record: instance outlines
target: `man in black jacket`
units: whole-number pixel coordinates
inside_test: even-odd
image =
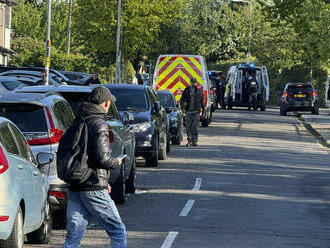
[[[111,189],[108,183],[111,169],[118,167],[123,162],[119,159],[111,157],[109,139],[109,127],[106,121],[106,115],[110,106],[114,102],[115,98],[106,87],[100,86],[94,89],[91,93],[89,103],[85,102],[80,105],[77,111],[78,116],[86,117],[88,129],[87,160],[88,166],[93,169],[93,172],[87,180],[81,184],[75,185],[69,185],[67,212],[67,233],[65,242],[62,248],[79,248],[80,244],[87,226],[88,222],[92,216],[96,218],[103,227],[111,239],[111,244],[113,248],[126,248],[126,230],[116,207],[109,194]]]
[[[197,146],[198,138],[198,128],[201,109],[204,117],[205,108],[204,103],[203,92],[197,86],[197,82],[196,78],[190,78],[191,85],[185,88],[180,99],[180,104],[182,111],[186,114],[185,119],[185,125],[187,133],[187,142],[186,146]]]
[[[101,84],[101,82],[98,77],[98,73],[97,72],[93,72],[90,78],[86,80],[87,81],[83,84],[89,86],[95,84]]]

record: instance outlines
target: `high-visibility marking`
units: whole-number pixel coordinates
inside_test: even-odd
[[[201,186],[202,180],[202,178],[196,178],[195,183],[195,184],[192,190],[199,190]]]
[[[169,233],[166,238],[164,242],[161,247],[162,248],[170,248],[173,242],[178,234],[178,232],[169,232]]]
[[[179,216],[183,216],[184,217],[188,215],[193,206],[195,202],[195,200],[188,200],[186,204],[179,215]]]

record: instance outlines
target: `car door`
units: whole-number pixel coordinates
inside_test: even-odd
[[[29,190],[29,192],[32,192],[30,201],[32,201],[32,205],[33,212],[31,217],[30,224],[33,230],[38,227],[40,223],[43,219],[44,213],[44,204],[47,198],[48,194],[48,182],[47,175],[40,170],[36,161],[25,138],[18,129],[18,128],[11,124],[8,125],[15,139],[19,152],[20,158],[29,172],[31,176],[30,177],[29,188],[23,189],[24,191]]]
[[[108,114],[111,116],[110,124],[116,132],[120,138],[121,139],[122,147],[122,153],[124,150],[124,153],[128,156],[125,160],[125,175],[129,175],[131,164],[134,157],[134,153],[132,145],[133,145],[132,141],[134,138],[130,132],[128,126],[124,125],[120,118],[119,114],[115,105],[116,104],[111,104]]]
[[[166,112],[164,108],[160,105],[160,101],[155,91],[149,87],[147,88],[149,97],[151,101],[152,110],[152,114],[157,124],[159,135],[159,141],[160,147],[166,146],[166,135],[167,127],[166,125],[167,121],[166,116]],[[154,104],[157,103],[161,106],[159,111],[157,112],[155,112],[154,108]]]

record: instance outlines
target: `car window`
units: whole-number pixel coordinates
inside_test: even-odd
[[[22,83],[18,81],[2,81],[2,84],[6,89],[11,90],[15,89],[16,88],[21,85],[22,85]]]
[[[121,111],[146,111],[149,107],[147,99],[146,92],[143,90],[137,89],[139,90],[133,89],[126,89],[112,88],[114,89],[110,89],[111,93],[116,97],[116,105],[118,110]]]
[[[12,133],[11,132],[7,123],[4,123],[0,128],[0,140],[2,144],[3,144],[7,151],[7,152],[20,156],[19,151]]]
[[[89,97],[90,93],[88,92],[60,92],[60,93],[69,103],[74,113],[76,113],[78,107],[80,103],[85,102],[83,101],[87,102],[89,101]]]
[[[162,106],[168,108],[166,107],[174,108],[175,106],[175,104],[173,100],[172,95],[168,94],[158,94],[158,96]]]
[[[289,85],[287,89],[290,92],[295,93],[299,91],[304,92],[308,92],[313,91],[313,89],[312,85],[305,85],[301,84],[303,85]]]
[[[116,107],[114,103],[111,103],[108,113],[111,118],[111,119],[120,120],[118,112]]]
[[[33,155],[27,142],[20,132],[16,127],[11,124],[9,124],[10,128],[15,136],[18,148],[20,153],[20,156],[33,163],[36,164],[36,162]]]
[[[53,110],[57,120],[58,120],[59,124],[59,128],[64,131],[65,131],[69,128],[72,123],[74,118],[74,114],[72,112],[70,105],[63,101],[59,101],[54,104]]]
[[[22,132],[47,132],[48,128],[45,116],[44,108],[41,106],[30,104],[0,104],[0,116],[5,117],[12,121]]]

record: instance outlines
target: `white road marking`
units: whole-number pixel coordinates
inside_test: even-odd
[[[162,248],[170,248],[174,240],[178,234],[178,232],[169,232],[169,233],[166,238],[164,242],[161,247]]]
[[[192,190],[199,190],[201,186],[202,180],[202,178],[196,178],[195,183],[195,184]]]
[[[188,215],[193,206],[195,202],[195,200],[188,200],[188,201],[182,210],[179,216],[184,216],[184,217]]]

